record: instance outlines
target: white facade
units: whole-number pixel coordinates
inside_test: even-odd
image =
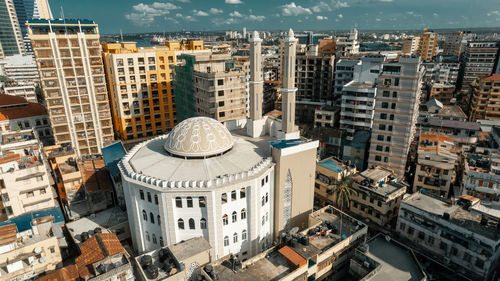
[[[341,103],[341,109],[340,128],[346,130],[346,140],[352,140],[355,132],[359,130],[365,130],[370,131],[372,126],[374,113],[375,101],[377,90],[375,86],[375,82],[379,75],[382,69],[382,63],[386,57],[378,55],[363,57],[358,64],[354,66],[353,81],[344,85]]]
[[[16,85],[5,85],[4,88],[4,93],[8,95],[19,96],[23,97],[24,98],[29,102],[38,102],[36,95],[36,87],[34,82],[27,82],[25,83],[20,83]]]
[[[4,59],[0,60],[0,74],[6,76],[10,79],[17,81],[39,81],[39,75],[36,63],[32,56],[20,55],[15,55],[13,56],[9,56]]]

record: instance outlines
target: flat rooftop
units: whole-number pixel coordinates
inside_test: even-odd
[[[74,239],[76,243],[82,243],[81,235],[83,232],[87,232],[93,236],[95,228],[101,228],[102,233],[106,233],[110,232],[106,229],[125,222],[129,220],[128,219],[127,213],[123,211],[118,207],[114,207],[100,212],[98,212],[91,216],[83,217],[75,221],[70,222],[66,224],[66,226],[70,234]]]
[[[317,163],[319,165],[330,170],[338,173],[342,172],[345,168],[345,165],[342,163],[332,158],[328,158],[330,159],[323,160]]]
[[[211,180],[229,174],[235,174],[247,171],[258,164],[263,160],[271,156],[269,143],[273,138],[266,136],[258,138],[251,138],[241,135],[233,134],[234,144],[232,149],[221,155],[204,159],[186,159],[169,155],[164,148],[165,138],[155,138],[142,147],[130,158],[129,163],[133,170],[137,173],[163,180],[170,181],[176,181]],[[196,174],[192,173],[196,170]]]
[[[397,178],[393,177],[391,171],[377,166],[378,167],[368,169],[362,172],[354,177],[354,181],[358,184],[358,188],[363,188],[369,190],[382,196],[388,196],[393,193],[408,186],[400,182],[399,183]]]
[[[414,257],[411,251],[398,243],[392,240],[387,241],[382,235],[376,235],[368,244],[368,251],[365,255],[379,263],[382,267],[370,280],[373,281],[421,281],[426,277],[420,268],[417,261]]]
[[[244,281],[259,281],[278,280],[286,276],[294,270],[288,263],[287,259],[279,252],[277,247],[276,250],[272,251],[265,257],[258,260],[258,261],[242,270],[235,272],[232,269],[229,261],[225,261],[221,264],[213,268],[219,273],[219,281],[231,281],[235,280]]]
[[[177,259],[181,261],[194,256],[200,253],[211,249],[211,247],[207,240],[202,237],[196,237],[198,238],[193,238],[186,241],[175,244],[168,247]]]
[[[450,216],[449,222],[457,226],[468,230],[478,235],[494,240],[498,240],[497,229],[498,221],[488,220],[486,224],[481,224],[481,215],[465,210],[459,205],[451,203],[451,201],[446,201],[442,199],[422,193],[415,193],[403,200],[403,203],[414,207],[436,216],[441,217],[447,212]]]

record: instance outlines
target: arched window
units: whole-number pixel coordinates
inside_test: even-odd
[[[182,198],[180,197],[176,197],[176,207],[181,208],[182,208]]]
[[[228,236],[225,236],[224,239],[224,246],[229,246],[229,240]]]
[[[248,231],[244,230],[242,232],[242,241],[248,240],[247,239],[247,232]]]
[[[158,195],[155,194],[154,196],[155,204],[158,205],[159,203],[158,199]]]
[[[266,204],[268,201],[268,193],[266,193],[265,200]]]
[[[178,222],[178,228],[180,229],[184,229],[184,223],[183,219],[179,219]]]
[[[145,232],[146,236],[146,240],[149,241],[150,241],[150,239],[149,232],[147,231]]]
[[[244,187],[240,189],[240,199],[243,198],[247,197],[246,196],[246,191],[245,187]]]
[[[199,198],[199,207],[206,207],[206,202],[205,197],[201,196]]]
[[[234,189],[231,193],[231,197],[232,201],[235,201],[237,198],[237,194],[235,190]]]
[[[147,214],[145,210],[142,211],[143,217],[143,218],[146,222],[147,220]]]
[[[152,240],[154,244],[158,244],[157,243],[156,235],[154,234],[152,234]]]
[[[163,237],[161,236],[160,235],[159,241],[161,246],[163,247],[164,245],[163,241]]]
[[[239,234],[235,233],[233,235],[233,243],[237,243],[238,241],[238,235]]]
[[[189,224],[189,228],[191,229],[195,229],[195,224],[194,219],[190,218],[192,219],[189,219],[188,224]]]
[[[161,225],[160,215],[157,216],[157,221],[158,225]]]
[[[223,218],[223,225],[227,225],[228,223],[228,218],[227,214],[224,214],[222,220]]]
[[[222,204],[228,203],[227,202],[227,195],[226,193],[222,193],[221,196],[221,200]]]
[[[241,220],[246,219],[246,210],[244,207],[241,211],[241,219],[243,219]]]
[[[232,221],[233,223],[237,221],[237,213],[234,211],[232,214]]]
[[[187,200],[187,206],[188,208],[192,208],[193,206],[193,201],[192,197],[188,197],[186,198]]]
[[[150,212],[150,221],[153,225],[155,223],[154,220],[154,216],[152,212]]]
[[[204,218],[203,217],[200,221],[200,228],[202,229],[206,229],[207,227],[206,219]]]
[[[265,204],[265,198],[263,195],[261,202],[262,200],[261,205],[264,206]]]

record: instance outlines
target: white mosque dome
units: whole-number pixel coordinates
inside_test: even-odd
[[[166,139],[164,147],[166,151],[175,156],[188,157],[194,157],[199,158],[208,157],[223,153],[229,150],[233,147],[233,139],[231,134],[225,126],[216,120],[208,117],[194,117],[185,120],[178,124],[169,134]]]

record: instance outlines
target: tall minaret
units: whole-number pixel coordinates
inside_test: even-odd
[[[297,40],[294,36],[294,32],[291,28],[288,33],[288,37],[284,39],[284,57],[282,61],[282,90],[281,88],[282,96],[282,131],[286,134],[297,131],[295,124],[295,102],[297,89],[295,86],[295,71],[296,49],[296,44]]]
[[[252,38],[249,39],[250,45],[250,79],[249,83],[250,91],[249,97],[250,103],[250,119],[253,121],[258,120],[262,118],[263,88],[262,70],[261,57],[261,45],[262,39],[260,39],[257,31],[254,31]]]

